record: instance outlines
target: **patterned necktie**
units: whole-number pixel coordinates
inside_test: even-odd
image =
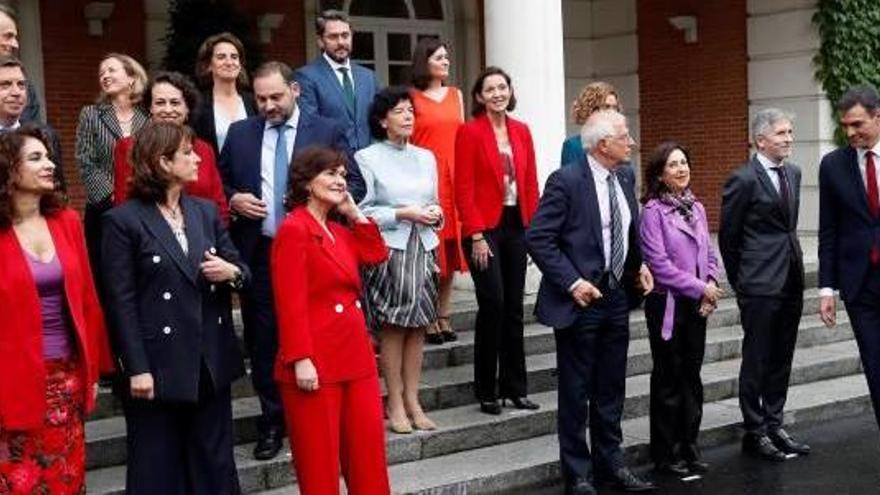
[[[866,161],[866,188],[869,210],[872,216],[876,219],[880,216],[880,194],[878,194],[878,190],[876,169],[873,156],[873,152],[869,150],[865,155]],[[873,266],[880,264],[880,247],[875,240],[872,244],[870,252],[870,260]]]
[[[275,147],[273,188],[274,194],[274,212],[273,224],[270,230],[273,237],[284,215],[283,201],[287,185],[287,177],[290,159],[288,155],[285,131],[291,127],[285,122],[272,127],[278,134]]]
[[[337,69],[342,74],[343,91],[348,108],[353,115],[355,111],[355,94],[353,88],[353,83],[347,67],[341,67]]]
[[[622,220],[616,192],[616,186],[617,182],[615,173],[608,174],[607,180],[609,195],[609,204],[611,220],[611,244],[610,255],[611,259],[610,268],[616,282],[620,282],[623,274],[624,264],[624,250],[622,232]]]

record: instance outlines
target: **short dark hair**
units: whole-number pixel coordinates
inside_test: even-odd
[[[294,82],[294,73],[290,66],[280,61],[268,61],[260,65],[253,73],[253,79],[263,78],[271,75],[277,73],[281,75],[285,82],[290,83]]]
[[[846,112],[857,105],[861,105],[870,113],[875,113],[880,106],[880,97],[875,87],[868,84],[864,84],[851,87],[841,97],[837,104],[837,110],[842,113]]]
[[[649,200],[658,198],[668,189],[661,180],[667,161],[672,152],[679,150],[683,153],[688,163],[689,167],[692,167],[689,151],[682,145],[676,141],[668,140],[660,143],[652,152],[649,158],[644,177],[645,181],[645,191],[641,199],[642,204],[646,204]]]
[[[419,40],[414,50],[412,58],[411,77],[411,83],[416,89],[423,90],[427,89],[432,79],[428,62],[431,56],[441,48],[449,49],[448,44],[436,37],[426,37]]]
[[[236,81],[236,84],[239,89],[247,88],[249,83],[246,66],[245,49],[243,44],[240,39],[230,32],[222,32],[208,37],[199,47],[196,58],[195,70],[195,74],[200,84],[205,88],[213,86],[213,76],[209,69],[213,55],[214,46],[222,42],[228,43],[234,46],[238,52],[241,69]]]
[[[321,12],[315,19],[315,27],[317,36],[323,36],[328,21],[340,21],[352,26],[348,16],[344,11],[329,9]]]
[[[192,81],[186,76],[178,72],[170,71],[163,71],[155,74],[151,79],[145,91],[143,99],[144,105],[149,112],[152,102],[152,91],[155,86],[162,83],[168,84],[181,91],[189,112],[187,121],[193,120],[195,112],[199,110],[201,96],[198,90]]]
[[[184,141],[193,141],[193,132],[188,126],[167,122],[149,122],[135,134],[133,147],[131,153],[131,161],[133,168],[128,197],[149,201],[164,201],[172,177],[160,167],[160,157],[171,159]]]
[[[502,69],[496,66],[488,66],[478,76],[471,90],[472,106],[472,115],[477,116],[485,112],[485,105],[477,100],[478,95],[482,92],[483,84],[488,77],[495,75],[499,75],[503,77],[510,88],[511,94],[509,103],[506,110],[512,112],[515,108],[517,102],[513,88],[511,77]]]
[[[27,73],[26,69],[20,59],[12,55],[0,55],[0,68],[4,68],[17,67],[21,70],[27,80]]]
[[[326,170],[333,169],[346,164],[346,157],[344,153],[329,147],[317,146],[312,146],[304,149],[296,155],[288,173],[288,187],[284,203],[285,207],[289,211],[298,206],[306,204],[309,196],[308,185],[313,179]]]
[[[48,134],[35,124],[27,124],[19,128],[8,132],[0,133],[0,230],[5,230],[11,227],[16,214],[12,196],[12,192],[15,188],[13,181],[22,162],[21,152],[27,138],[33,138],[42,142],[47,150],[51,150]],[[50,193],[45,194],[40,198],[39,207],[40,213],[44,216],[50,216],[62,209],[66,204],[56,184],[56,190]]]
[[[386,87],[376,94],[370,107],[369,118],[370,132],[375,139],[382,140],[387,138],[387,130],[381,125],[381,121],[385,119],[390,111],[402,101],[412,101],[407,87],[398,85]]]

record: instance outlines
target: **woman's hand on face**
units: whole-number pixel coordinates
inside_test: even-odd
[[[360,210],[353,198],[350,192],[346,192],[346,199],[336,207],[337,212],[352,222],[361,222],[366,221],[366,218]]]
[[[488,269],[489,259],[494,256],[486,239],[483,237],[478,240],[473,240],[472,243],[471,255],[472,261],[477,269],[481,271]]]
[[[306,392],[317,391],[319,388],[319,384],[317,371],[311,359],[307,358],[295,362],[294,367],[297,385],[302,390]]]
[[[149,400],[154,399],[154,381],[151,373],[141,373],[141,374],[130,376],[130,391],[132,398],[138,399]]]
[[[208,251],[205,251],[205,260],[200,265],[200,269],[207,280],[213,283],[220,283],[233,280],[236,276],[239,270],[237,266],[224,260]]]

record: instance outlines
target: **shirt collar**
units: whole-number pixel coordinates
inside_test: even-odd
[[[6,126],[0,125],[0,130],[13,130],[19,128],[21,125],[20,120],[16,120],[12,125]]]
[[[334,72],[334,73],[338,73],[338,68],[346,68],[351,75],[351,66],[350,59],[346,59],[345,63],[341,64],[334,60],[324,52],[322,54],[324,58],[328,63]]]
[[[757,151],[756,156],[759,162],[768,172],[772,169],[783,166],[784,160],[777,163],[762,153]]]
[[[608,176],[610,175],[610,171],[599,163],[591,154],[587,153],[587,157],[588,163],[593,175],[593,177],[602,181],[607,181]]]
[[[295,106],[292,114],[290,118],[286,122],[287,126],[292,129],[296,130],[298,123],[300,115],[300,111],[298,107],[299,106]],[[264,130],[274,127],[276,124],[271,123],[267,120],[264,126]]]
[[[868,150],[861,148],[857,148],[858,157],[859,159],[859,163],[863,163],[865,160],[865,155]],[[876,157],[880,157],[880,140],[871,150]]]

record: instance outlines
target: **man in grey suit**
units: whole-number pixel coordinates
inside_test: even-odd
[[[739,400],[744,422],[743,452],[772,461],[784,461],[788,454],[808,454],[810,447],[793,439],[781,428],[794,349],[803,306],[804,275],[802,253],[797,234],[801,173],[799,167],[785,160],[791,155],[793,141],[792,118],[779,109],[769,108],[757,112],[752,123],[752,134],[757,151],[753,158],[730,176],[723,190],[719,243],[728,278],[737,296],[744,334],[739,382]]]

